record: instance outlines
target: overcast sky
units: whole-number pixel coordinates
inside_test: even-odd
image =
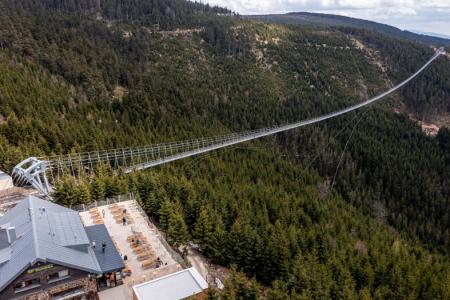
[[[330,13],[371,20],[387,24],[393,25],[402,29],[415,30],[426,32],[432,32],[440,34],[450,35],[450,0],[202,0],[203,3],[217,4],[228,8],[241,14],[259,14],[280,13],[306,11],[311,12]]]

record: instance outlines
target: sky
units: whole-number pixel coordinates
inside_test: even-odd
[[[335,14],[370,20],[395,26],[401,29],[422,31],[423,32],[431,32],[450,36],[450,0],[202,0],[202,2],[226,7],[240,14],[262,14],[296,12],[303,11]]]

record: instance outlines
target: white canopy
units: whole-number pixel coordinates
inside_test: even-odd
[[[206,282],[196,269],[194,267],[187,269],[158,278],[148,282],[133,286],[133,290],[135,295],[135,299],[140,300],[177,300],[186,298],[197,294],[208,288],[208,284]]]
[[[10,176],[2,171],[0,171],[0,191],[8,189],[13,187],[13,182],[11,176]]]

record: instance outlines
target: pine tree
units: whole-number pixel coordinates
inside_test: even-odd
[[[82,204],[86,204],[90,203],[92,199],[91,194],[90,187],[86,181],[82,180],[81,181],[78,185],[78,198],[77,202]]]
[[[167,229],[168,230],[170,225],[170,221],[174,212],[173,204],[167,199],[165,199],[162,203],[161,207],[158,212],[158,219],[160,227],[167,233]]]
[[[225,286],[223,291],[221,294],[221,298],[224,300],[234,300],[239,299],[252,300],[256,300],[260,298],[261,294],[261,290],[258,284],[255,279],[249,279],[242,273],[237,271],[235,266],[232,266],[230,273],[224,285]]]
[[[203,249],[206,254],[210,254],[210,243],[212,239],[214,229],[213,227],[214,225],[211,219],[211,215],[209,206],[203,206],[195,223],[193,235],[195,242],[199,244]]]
[[[72,176],[67,176],[55,184],[53,196],[56,201],[62,205],[70,207],[79,203],[78,200],[80,196],[80,191],[75,180]]]
[[[98,175],[94,177],[91,184],[91,191],[92,199],[95,200],[101,200],[105,199],[106,191],[106,186],[104,181],[102,177],[101,179]]]
[[[268,249],[271,257],[271,261],[272,273],[274,277],[278,278],[286,276],[288,272],[289,268],[289,259],[290,255],[289,246],[289,241],[287,237],[287,233],[278,220],[274,225],[268,244]]]
[[[172,213],[169,219],[169,223],[167,231],[169,237],[173,245],[177,246],[179,245],[183,245],[187,243],[189,236],[188,230],[183,217],[182,213],[178,211],[174,211],[176,212]]]
[[[209,287],[206,294],[206,300],[218,300],[220,299],[218,294],[216,290],[210,287]]]
[[[148,195],[145,202],[145,205],[147,213],[153,216],[157,215],[156,214],[159,210],[161,206],[161,199],[156,197],[156,193],[154,191],[150,191]]]

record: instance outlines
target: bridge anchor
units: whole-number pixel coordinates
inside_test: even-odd
[[[43,197],[51,198],[50,194],[53,190],[50,184],[46,175],[47,165],[47,161],[41,160],[35,157],[30,157],[16,165],[13,170],[13,178],[16,184],[17,185],[22,186],[20,185],[31,184]]]

